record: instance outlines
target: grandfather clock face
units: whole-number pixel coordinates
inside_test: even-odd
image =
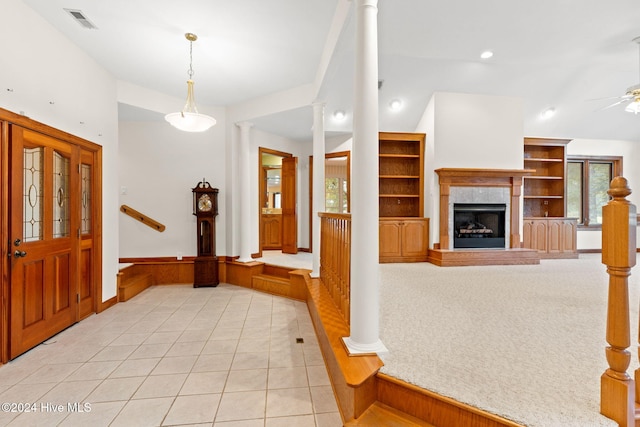
[[[213,208],[213,203],[209,194],[201,194],[198,199],[197,204],[197,211],[200,212],[211,212]]]

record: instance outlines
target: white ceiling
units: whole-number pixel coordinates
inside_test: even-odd
[[[384,81],[379,93],[381,131],[413,131],[434,91],[458,92],[523,98],[525,135],[570,138],[640,140],[640,116],[625,112],[623,105],[601,110],[616,100],[600,99],[623,95],[628,87],[640,83],[640,51],[633,39],[640,35],[640,2],[636,0],[548,0],[529,1],[497,0],[379,0],[379,78]],[[197,104],[228,106],[315,82],[336,9],[343,0],[126,0],[23,0],[120,80],[184,99],[188,64],[188,43],[182,34],[194,32],[200,37],[193,47],[195,91]],[[352,10],[345,22],[321,86],[320,96],[327,104],[326,130],[331,134],[351,131],[355,24]],[[311,140],[312,115],[310,106],[253,119],[256,128],[298,140]],[[161,120],[163,115],[121,105],[121,119]],[[99,29],[88,31],[72,20],[63,8],[80,9]],[[330,114],[338,108],[347,112],[347,121],[335,123]],[[391,113],[387,107],[391,99],[402,99],[403,110]],[[549,106],[558,111],[552,119],[542,120],[538,114]],[[479,54],[486,49],[494,50],[494,58],[481,60]]]

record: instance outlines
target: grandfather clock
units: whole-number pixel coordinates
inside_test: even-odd
[[[194,287],[214,287],[218,285],[218,262],[216,254],[216,243],[215,218],[218,213],[217,195],[219,190],[211,187],[209,183],[204,179],[192,189],[193,195],[193,213],[197,218],[197,256],[194,260]]]

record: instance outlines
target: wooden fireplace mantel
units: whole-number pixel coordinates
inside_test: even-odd
[[[449,199],[451,186],[458,187],[464,186],[479,187],[510,187],[510,235],[509,244],[510,248],[519,248],[521,239],[519,234],[520,226],[520,199],[523,177],[534,174],[535,170],[529,169],[489,169],[467,168],[441,168],[435,170],[439,177],[440,190],[439,247],[443,250],[450,250],[450,242],[448,230],[449,222]]]
[[[469,168],[441,168],[435,170],[440,179],[440,184],[446,183],[457,186],[510,186],[512,179],[519,178],[521,182],[523,176],[531,175],[536,171],[533,169],[491,169]]]

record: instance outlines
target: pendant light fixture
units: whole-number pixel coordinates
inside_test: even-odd
[[[189,78],[187,81],[187,99],[182,111],[167,114],[165,118],[170,124],[180,130],[190,132],[200,132],[205,131],[216,124],[216,120],[210,116],[198,113],[194,97],[194,82],[192,78],[194,73],[192,65],[192,50],[193,42],[197,40],[197,36],[192,33],[186,33],[185,38],[190,42],[190,64],[188,72]]]

